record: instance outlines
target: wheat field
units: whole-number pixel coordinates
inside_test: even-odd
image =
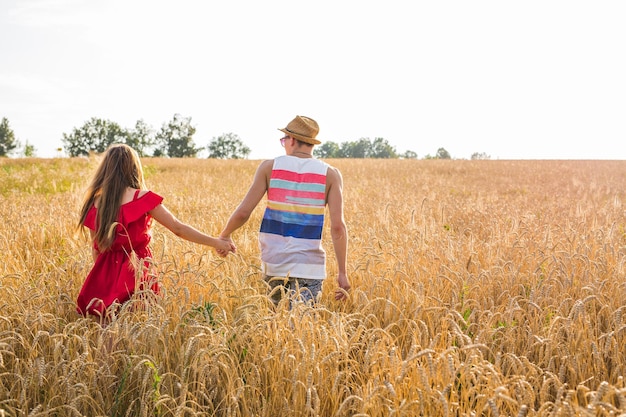
[[[159,297],[132,299],[106,327],[76,314],[74,301],[92,262],[87,237],[74,231],[79,207],[88,181],[98,162],[97,156],[86,159],[0,159],[0,416],[615,416],[626,414],[626,161],[329,160],[344,174],[345,218],[349,229],[349,276],[353,285],[348,301],[338,302],[332,298],[336,268],[328,229],[324,235],[330,269],[319,307],[281,304],[273,309],[259,272],[257,234],[263,207],[257,208],[249,222],[233,236],[239,252],[222,260],[209,248],[183,241],[157,224],[153,231],[153,254],[163,292]],[[147,186],[165,197],[164,203],[179,219],[216,236],[248,188],[259,161],[144,159]]]

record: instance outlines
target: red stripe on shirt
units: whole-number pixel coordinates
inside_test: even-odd
[[[272,173],[271,178],[297,182],[324,184],[326,183],[326,177],[327,176],[313,173],[303,173],[299,174],[295,172],[283,170],[273,170]]]
[[[268,191],[268,199],[271,201],[283,202],[287,202],[292,203],[292,201],[287,201],[287,197],[299,198],[303,198],[318,199],[325,202],[325,193],[320,192],[304,191],[300,191],[290,190],[278,188],[270,188]]]

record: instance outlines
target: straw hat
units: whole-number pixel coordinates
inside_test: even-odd
[[[284,128],[279,130],[295,138],[300,141],[311,144],[320,144],[322,141],[317,140],[316,137],[319,131],[319,127],[316,121],[306,116],[297,116]]]

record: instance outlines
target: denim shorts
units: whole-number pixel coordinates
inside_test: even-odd
[[[265,275],[264,280],[269,285],[269,297],[276,306],[285,295],[294,301],[298,301],[306,303],[310,302],[314,304],[317,300],[322,288],[323,280],[315,279],[310,279],[290,277],[274,277]]]

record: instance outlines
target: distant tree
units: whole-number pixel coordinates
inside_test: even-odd
[[[19,145],[19,141],[15,137],[14,131],[10,128],[8,119],[5,116],[0,123],[0,157],[5,157],[12,153]]]
[[[402,156],[403,158],[408,159],[417,159],[418,156],[416,152],[410,150],[406,150]]]
[[[225,159],[245,159],[251,152],[250,148],[244,144],[236,134],[230,133],[226,133],[212,139],[207,147],[209,154],[208,158]]]
[[[74,157],[84,155],[89,155],[90,152],[103,153],[112,143],[128,143],[129,138],[129,134],[126,130],[121,128],[117,123],[111,121],[93,117],[79,128],[75,128],[70,134],[63,133],[62,141],[67,152],[70,157]]]
[[[163,124],[161,130],[156,134],[155,139],[157,148],[155,149],[154,156],[168,156],[173,158],[188,157],[195,157],[200,149],[196,148],[193,140],[193,136],[197,129],[191,125],[191,118],[185,118],[176,113],[170,122]]]
[[[436,159],[451,159],[451,157],[448,151],[443,148],[439,148],[436,155]]]
[[[471,155],[471,160],[488,160],[491,158],[490,155],[487,154],[483,152],[480,153],[476,152]]]
[[[154,135],[155,134],[154,129],[141,119],[136,122],[134,129],[129,132],[127,144],[137,151],[138,155],[142,157],[149,156],[150,150],[155,146],[156,142]]]
[[[27,140],[24,145],[24,147],[22,153],[24,157],[35,157],[36,155],[37,150],[34,145],[30,144]]]
[[[372,142],[370,146],[369,157],[372,158],[382,158],[386,159],[391,158],[398,158],[395,147],[391,146],[388,141],[383,138],[379,137]]]
[[[331,141],[327,141],[318,146],[314,148],[313,155],[318,158],[336,158],[340,157],[340,146],[336,143]]]
[[[370,156],[371,150],[371,141],[367,138],[362,138],[357,141],[349,142],[343,142],[340,147],[340,157],[345,158],[366,158]]]
[[[395,147],[389,144],[386,139],[378,137],[373,142],[368,138],[362,138],[357,141],[346,141],[339,144],[331,141],[325,142],[314,149],[314,156],[321,158],[397,158],[398,156]]]

